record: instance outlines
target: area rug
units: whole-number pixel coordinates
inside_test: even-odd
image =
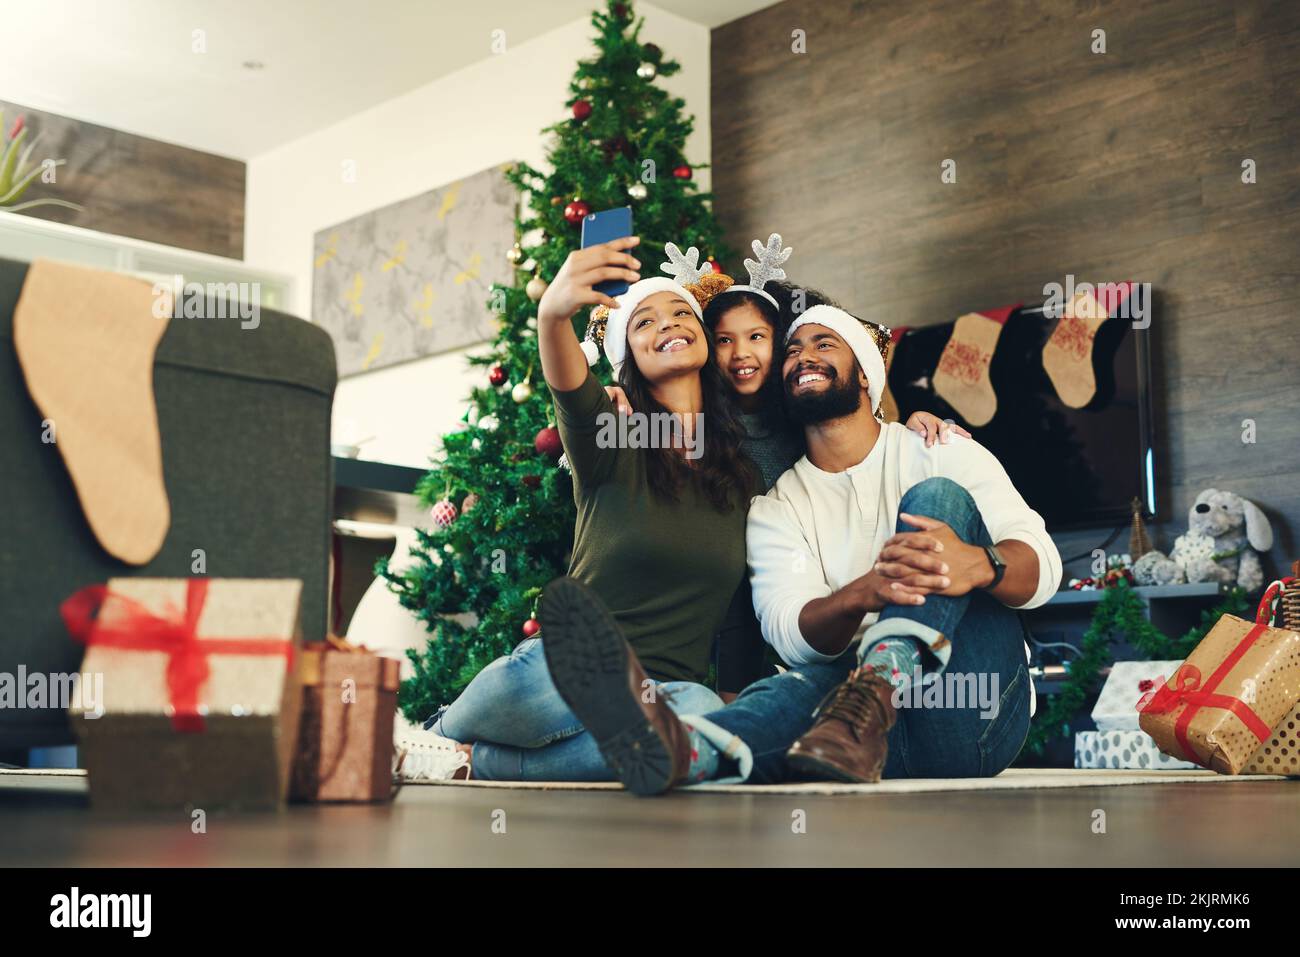
[[[1175,784],[1237,784],[1287,781],[1284,777],[1271,775],[1227,776],[1204,770],[1184,771],[1148,771],[1060,769],[1016,769],[1012,768],[993,778],[923,779],[889,780],[873,784],[845,784],[830,782],[807,782],[773,785],[735,785],[707,783],[679,789],[684,793],[775,794],[837,795],[842,794],[883,795],[891,794],[956,791],[983,791]],[[405,786],[433,786],[498,788],[530,790],[622,790],[618,783],[454,781],[409,781]]]

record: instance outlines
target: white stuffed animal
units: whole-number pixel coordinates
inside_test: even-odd
[[[1212,581],[1227,585],[1237,585],[1249,592],[1262,587],[1263,575],[1259,553],[1271,549],[1273,538],[1271,526],[1263,512],[1251,502],[1234,493],[1207,488],[1199,494],[1189,512],[1189,531],[1177,538],[1168,559],[1157,551],[1145,554],[1134,568],[1135,579],[1144,584]]]

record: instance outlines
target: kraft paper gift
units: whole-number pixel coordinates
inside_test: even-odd
[[[105,586],[88,586],[65,601],[61,609],[70,633],[87,646],[81,673],[103,675],[99,717],[80,700],[69,712],[88,774],[92,805],[120,809],[264,809],[278,807],[286,798],[300,710],[300,687],[297,672],[301,584],[300,580],[194,579],[113,579]]]
[[[291,793],[294,800],[371,802],[388,800],[392,794],[393,740],[401,661],[380,656],[336,638],[327,643],[309,643],[304,650],[302,675],[304,686],[303,710],[298,751],[295,758]]]
[[[1291,712],[1300,696],[1300,634],[1227,615],[1220,619],[1169,681],[1150,693],[1139,705],[1141,729],[1151,735],[1163,752],[1225,774],[1239,774],[1256,752],[1271,739],[1275,727]]]

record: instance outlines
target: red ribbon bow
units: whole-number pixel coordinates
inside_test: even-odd
[[[1185,759],[1208,768],[1208,763],[1200,758],[1191,746],[1187,736],[1188,728],[1197,711],[1203,707],[1212,707],[1226,710],[1237,716],[1242,722],[1262,743],[1268,741],[1273,731],[1244,701],[1225,694],[1215,694],[1214,690],[1251,646],[1268,627],[1257,623],[1220,665],[1202,688],[1200,668],[1185,662],[1174,674],[1172,684],[1162,681],[1155,690],[1146,694],[1138,701],[1137,710],[1144,713],[1165,714],[1185,705],[1175,724],[1175,735]]]
[[[209,578],[188,579],[186,608],[175,618],[160,617],[135,600],[97,584],[82,588],[63,602],[59,609],[69,634],[88,647],[94,645],[140,651],[162,651],[169,655],[166,678],[172,709],[172,727],[179,732],[203,732],[205,726],[199,703],[199,695],[210,674],[208,656],[214,654],[263,655],[284,656],[288,665],[292,666],[293,642],[285,639],[260,637],[218,638],[197,636],[197,626],[207,597]],[[110,617],[101,612],[111,601],[116,613]]]

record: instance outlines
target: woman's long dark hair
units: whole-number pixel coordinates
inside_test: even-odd
[[[647,480],[652,492],[663,501],[677,503],[683,485],[694,482],[718,512],[729,512],[737,503],[746,504],[753,495],[762,493],[762,483],[756,468],[740,448],[745,433],[717,366],[714,340],[708,328],[700,325],[708,350],[707,360],[700,371],[705,424],[703,453],[691,467],[673,449],[645,448]],[[629,353],[617,379],[636,413],[665,413],[669,412],[652,394],[649,382],[636,365],[635,357]]]

